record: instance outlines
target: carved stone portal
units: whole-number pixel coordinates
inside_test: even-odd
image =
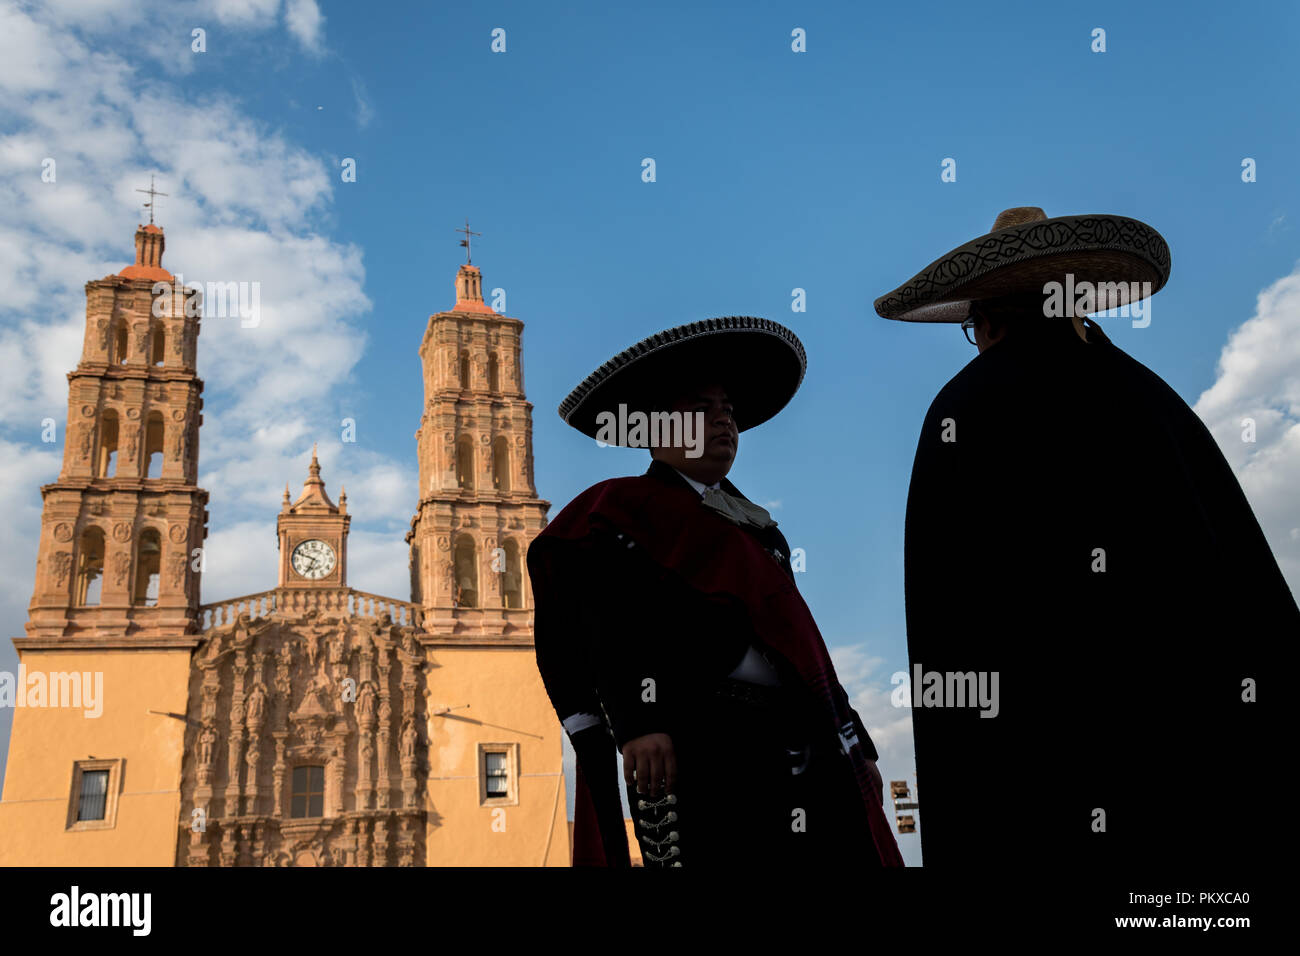
[[[278,611],[268,618],[250,620],[246,614],[211,632],[192,662],[177,866],[287,866],[424,866],[425,813],[422,792],[427,763],[425,700],[416,677],[425,657],[413,629],[366,617],[299,615]]]

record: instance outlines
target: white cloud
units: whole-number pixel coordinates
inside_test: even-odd
[[[66,69],[70,58],[69,54],[84,53],[79,44],[71,44],[74,50],[68,51],[58,42],[54,30],[26,15],[16,7],[4,6],[0,8],[0,90],[24,92],[44,88],[48,77],[62,75]]]
[[[275,508],[267,509],[268,518],[239,522],[221,522],[209,527],[209,532],[203,546],[204,551],[201,584],[201,601],[207,604],[274,588],[277,584],[278,553],[276,533]]]
[[[0,248],[10,252],[0,266],[0,301],[4,301],[0,348],[22,374],[6,385],[0,421],[11,425],[66,399],[66,382],[50,389],[77,362],[84,311],[83,282],[117,271],[131,261],[131,225],[141,217],[138,188],[154,170],[165,193],[160,217],[171,241],[163,264],[192,280],[260,282],[262,320],[255,329],[230,319],[205,321],[199,343],[200,371],[213,391],[234,397],[232,415],[256,423],[293,405],[309,403],[348,377],[367,341],[355,320],[369,308],[359,247],[336,244],[318,233],[317,217],[330,203],[330,180],[323,162],[241,113],[237,104],[216,97],[196,107],[165,86],[150,84],[147,92],[135,92],[133,72],[124,60],[90,54],[77,39],[30,22],[19,30],[34,61],[62,56],[63,69],[43,75],[40,93],[14,92],[10,70],[0,68],[0,100],[19,117],[11,134],[0,137],[0,164],[13,171],[0,190],[11,213],[0,227]],[[56,159],[58,175],[54,183],[41,181],[41,161],[46,155]]]
[[[35,55],[46,56],[52,51],[42,44],[29,45],[24,42],[31,30],[56,30],[65,37],[96,37],[113,33],[117,48],[130,47],[133,55],[141,54],[161,65],[170,74],[188,74],[194,70],[200,55],[215,55],[239,42],[241,34],[254,34],[274,30],[280,22],[281,0],[43,0],[36,11],[0,11],[0,69],[12,67],[14,73],[25,72]],[[287,0],[283,5],[283,28],[308,54],[324,54],[324,19],[316,0]],[[191,49],[192,29],[201,28],[208,33],[208,53],[197,54]],[[39,60],[41,70],[56,65],[56,60]]]
[[[1300,473],[1300,263],[1293,272],[1270,285],[1259,294],[1253,316],[1230,334],[1219,359],[1216,382],[1199,397],[1194,408],[1208,427],[1236,473],[1294,595],[1300,593]],[[1246,418],[1255,422],[1255,442],[1243,441]]]
[[[49,481],[58,471],[62,456],[62,442],[53,445],[20,443],[0,439],[0,488],[5,490],[5,514],[0,541],[0,612],[5,626],[0,638],[6,646],[10,637],[20,636],[35,582],[35,544],[39,533],[42,502],[39,486]]]
[[[357,112],[357,124],[360,129],[366,129],[374,119],[375,111],[368,97],[364,83],[355,75],[352,79],[352,86]]]
[[[222,24],[264,29],[273,22],[280,7],[280,0],[212,0],[207,6]]]
[[[350,544],[348,554],[348,579],[351,587],[374,594],[406,600],[410,593],[409,549],[400,534],[353,531],[350,535]]]
[[[198,341],[198,374],[221,392],[221,416],[247,427],[259,427],[318,407],[323,396],[348,380],[367,343],[367,336],[353,321],[371,306],[362,289],[364,278],[360,248],[340,245],[318,236],[273,235],[247,228],[213,228],[196,232],[187,242],[184,257],[172,266],[189,285],[211,282],[259,282],[260,314],[257,324],[247,326],[238,316],[204,318]],[[206,303],[215,314],[217,302]],[[181,266],[194,262],[193,272]]]
[[[349,583],[400,598],[410,593],[403,534],[416,498],[413,445],[393,458],[338,439],[354,369],[368,342],[361,322],[369,309],[361,248],[329,239],[327,228],[335,179],[325,161],[248,114],[238,100],[217,92],[195,101],[148,66],[151,55],[166,56],[129,29],[135,24],[183,19],[208,28],[226,26],[246,31],[279,29],[279,1],[86,4],[80,18],[75,5],[57,0],[36,10],[0,5],[0,108],[8,118],[0,138],[0,200],[7,212],[0,226],[0,359],[9,372],[0,379],[0,494],[13,503],[4,532],[0,614],[9,635],[20,634],[33,581],[40,515],[39,485],[57,477],[62,453],[39,443],[40,421],[52,416],[61,433],[67,419],[67,373],[79,362],[85,323],[84,282],[117,272],[133,260],[133,233],[150,172],[169,196],[160,201],[159,222],[168,231],[164,265],[190,282],[260,282],[261,322],[249,329],[234,318],[205,317],[198,343],[199,374],[205,381],[205,419],[201,435],[200,484],[211,492],[203,600],[210,602],[276,586],[275,520],[286,479],[298,496],[313,441],[319,441],[324,476],[336,501],[341,482],[348,484],[350,509],[368,524],[353,524]],[[284,23],[300,43],[320,52],[323,22],[314,3],[290,3]],[[56,182],[42,182],[42,160],[56,160]],[[244,42],[227,30],[224,44]],[[188,51],[188,25],[180,34]]]
[[[323,29],[324,19],[315,0],[287,0],[285,11],[285,23],[291,34],[295,36],[306,50],[318,54],[323,51]]]
[[[85,320],[83,307],[80,314],[61,309],[45,320],[27,319],[0,322],[0,359],[7,371],[0,379],[0,426],[20,438],[35,440],[42,419],[53,416],[61,430],[66,424],[68,385],[66,374],[76,363],[75,357],[69,364],[68,355],[79,355],[83,339]],[[45,480],[54,480],[52,473]]]

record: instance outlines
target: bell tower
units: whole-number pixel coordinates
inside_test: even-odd
[[[341,488],[339,504],[335,505],[326,494],[315,446],[313,446],[309,475],[297,500],[291,503],[289,488],[286,484],[281,511],[277,519],[278,544],[280,553],[278,587],[337,588],[346,587],[347,541],[351,516],[347,514],[347,492]]]
[[[205,535],[207,492],[196,485],[203,382],[195,374],[195,348],[200,324],[198,291],[176,287],[174,276],[162,267],[164,231],[152,223],[136,229],[136,262],[116,275],[86,283],[87,310],[81,362],[69,374],[68,410],[62,467],[57,481],[42,487],[43,513],[34,590],[26,630],[29,639],[47,644],[74,641],[81,647],[102,640],[167,646],[191,646],[192,620],[198,606],[202,542]]]
[[[428,860],[537,861],[568,861],[563,768],[563,733],[539,676],[533,641],[533,604],[525,563],[528,546],[545,525],[549,503],[539,498],[533,483],[531,403],[525,397],[521,368],[523,322],[496,312],[484,302],[481,272],[468,262],[457,270],[455,305],[430,317],[419,350],[423,369],[424,405],[416,436],[420,486],[417,508],[408,535],[413,604],[422,605],[420,644],[436,656],[437,666],[425,672],[430,715],[427,731],[431,764],[426,794],[445,822],[427,832]],[[474,835],[492,830],[494,819],[512,821],[494,834],[489,856]]]
[[[531,404],[524,395],[521,364],[523,322],[496,312],[483,301],[481,270],[469,264],[460,266],[456,278],[456,302],[450,310],[430,316],[419,351],[423,366],[424,410],[416,436],[421,496],[406,539],[411,548],[412,601],[425,607],[424,628],[435,633],[507,636],[531,642],[531,602],[525,565],[528,543],[544,526],[549,502],[538,498],[533,482]]]
[[[135,232],[135,262],[118,273],[86,283],[86,322],[80,361],[68,375],[68,411],[61,469],[55,482],[42,486],[43,509],[34,585],[25,636],[12,638],[21,663],[16,685],[0,679],[0,701],[15,708],[0,813],[0,865],[101,866],[168,866],[174,861],[191,650],[202,640],[197,621],[208,493],[196,485],[203,385],[195,371],[200,299],[162,266],[164,230],[151,222]]]

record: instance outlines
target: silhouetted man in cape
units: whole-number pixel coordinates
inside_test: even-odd
[[[1260,857],[1267,842],[1225,784],[1239,777],[1243,795],[1266,786],[1268,726],[1255,694],[1266,678],[1266,655],[1300,633],[1300,613],[1235,477],[1202,421],[1160,378],[1112,344],[1086,314],[1135,303],[1159,290],[1169,275],[1169,248],[1154,228],[1120,216],[1047,217],[1027,206],[1002,212],[991,232],[957,248],[875,304],[880,315],[907,321],[962,321],[980,353],[938,393],[922,424],[906,508],[905,581],[924,865],[975,869],[1016,864],[1049,869],[1189,864],[1223,875]],[[986,708],[970,690],[995,675],[998,699]]]

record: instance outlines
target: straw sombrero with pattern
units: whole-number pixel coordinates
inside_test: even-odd
[[[916,322],[961,322],[967,317],[970,301],[1044,294],[1044,286],[1051,282],[1067,283],[1067,274],[1075,287],[1086,281],[1099,290],[1094,311],[1103,311],[1133,302],[1159,290],[1168,280],[1171,262],[1168,244],[1154,228],[1138,220],[1114,215],[1079,215],[1048,218],[1039,207],[1016,207],[1000,212],[991,231],[965,243],[944,254],[899,287],[875,300],[875,311],[884,318]],[[1150,283],[1148,294],[1142,283]]]
[[[598,433],[597,416],[604,411],[617,415],[621,403],[630,411],[648,412],[666,407],[682,388],[714,382],[722,385],[733,405],[737,430],[743,431],[769,420],[786,406],[800,386],[807,367],[804,347],[792,330],[768,319],[746,316],[733,316],[701,320],[659,332],[625,349],[587,376],[561,403],[558,410],[563,421],[593,439]]]

